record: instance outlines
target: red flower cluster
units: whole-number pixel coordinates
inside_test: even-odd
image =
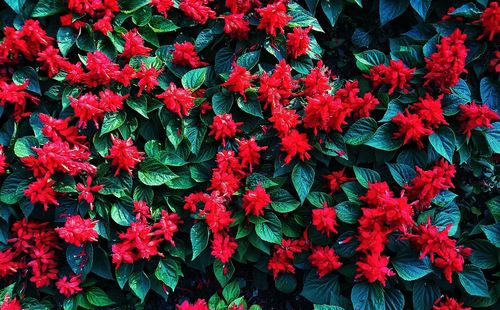
[[[460,78],[460,74],[468,71],[465,68],[465,61],[467,54],[467,50],[464,43],[468,35],[462,33],[460,29],[456,29],[449,37],[442,37],[441,44],[437,44],[438,51],[432,54],[430,58],[426,59],[426,68],[427,72],[424,77],[426,81],[425,81],[424,86],[426,86],[432,82],[439,90],[445,93],[450,93],[449,89],[457,84]]]
[[[126,59],[129,59],[135,56],[148,56],[152,49],[144,46],[144,39],[141,37],[136,28],[133,29],[123,34],[122,35],[125,41],[124,48],[123,52],[118,55]]]
[[[318,246],[318,247],[313,248],[312,253],[308,258],[311,263],[311,265],[317,268],[319,277],[321,278],[331,272],[341,267],[342,263],[339,261],[339,257],[335,254],[334,250],[327,246],[323,247]]]
[[[327,132],[334,131],[342,132],[341,126],[347,124],[346,119],[351,112],[350,107],[343,103],[340,99],[328,94],[324,94],[308,98],[308,103],[304,111],[303,123],[305,128],[312,128],[316,136],[319,129]]]
[[[158,250],[158,246],[165,240],[175,246],[173,239],[173,234],[178,231],[178,225],[181,221],[177,214],[170,214],[166,211],[162,209],[160,221],[151,224],[147,222],[150,217],[149,208],[145,202],[134,202],[134,211],[137,212],[136,222],[132,222],[125,232],[119,234],[120,242],[116,243],[112,245],[112,260],[117,270],[122,263],[131,264],[138,260],[143,259],[148,260],[157,255],[162,256],[164,255]]]
[[[216,19],[216,12],[211,9],[210,7],[206,6],[209,1],[207,0],[182,0],[179,5],[179,9],[187,16],[193,20],[200,24],[206,24],[209,19]]]
[[[130,175],[132,175],[132,170],[135,169],[135,166],[144,159],[144,153],[138,151],[137,147],[134,146],[131,138],[124,140],[114,137],[116,136],[111,135],[111,139],[113,144],[109,150],[109,154],[105,159],[111,159],[111,164],[117,168],[115,172],[115,176],[119,174],[120,170],[124,170]]]
[[[57,206],[60,205],[56,199],[56,194],[52,187],[55,183],[55,180],[50,180],[50,176],[46,175],[45,177],[39,178],[29,185],[24,191],[24,195],[29,198],[32,204],[40,203],[44,206],[44,210],[47,211],[50,203]]]
[[[69,125],[70,117],[68,117],[65,119],[57,119],[50,116],[42,113],[38,115],[40,120],[43,125],[42,130],[42,134],[46,137],[52,142],[57,143],[68,143],[68,144],[81,149],[88,149],[86,137],[79,134],[77,127]]]
[[[293,28],[293,32],[287,34],[287,52],[291,57],[292,59],[296,59],[300,56],[305,55],[309,49],[310,38],[309,38],[308,34],[312,28],[312,25],[311,27],[303,28],[297,27]]]
[[[407,144],[412,141],[416,143],[418,148],[421,149],[424,147],[422,140],[423,138],[432,134],[434,130],[427,128],[419,114],[411,114],[407,108],[404,113],[399,112],[396,116],[392,118],[392,122],[397,125],[398,129],[392,136],[397,139],[403,137],[404,137],[403,144]]]
[[[152,0],[151,3],[151,5],[155,7],[157,11],[161,14],[163,14],[164,17],[167,18],[167,12],[174,6],[174,2],[171,0]]]
[[[81,282],[80,276],[79,275],[75,275],[69,277],[65,276],[61,278],[56,282],[56,286],[61,294],[68,298],[75,294],[79,293],[83,290],[80,286]]]
[[[460,126],[463,132],[470,138],[473,130],[478,127],[482,127],[493,128],[490,122],[500,119],[499,115],[494,111],[490,110],[489,105],[479,105],[474,102],[464,105],[459,105],[459,108],[461,111],[457,118],[460,122]]]
[[[25,81],[22,85],[17,85],[13,83],[9,84],[5,82],[0,80],[0,106],[4,106],[8,103],[14,105],[14,111],[13,116],[16,121],[20,121],[21,118],[30,115],[30,113],[25,113],[26,106],[28,102],[28,100],[37,105],[40,103],[40,99],[32,95],[25,91],[28,85],[29,85],[29,81]]]
[[[95,226],[98,222],[91,219],[84,219],[78,215],[66,217],[65,225],[63,227],[55,228],[59,235],[59,237],[69,243],[79,247],[86,242],[93,242],[97,241],[98,235]]]
[[[96,0],[92,1],[78,0],[69,0],[67,6],[73,13],[61,16],[60,20],[63,26],[72,26],[77,29],[81,28],[85,25],[85,21],[89,18],[95,20],[91,28],[95,31],[99,31],[104,35],[113,30],[112,23],[115,13],[121,11],[117,0]]]
[[[6,293],[3,301],[1,305],[0,306],[0,310],[22,310],[21,305],[17,298],[10,299],[10,297],[8,293]]]
[[[286,11],[287,9],[284,1],[280,0],[263,7],[255,10],[260,16],[261,18],[257,27],[257,29],[261,29],[265,30],[265,32],[273,37],[277,36],[277,29],[284,35],[284,28],[292,18],[292,17],[288,15]]]
[[[369,117],[370,113],[379,103],[378,99],[373,96],[370,92],[365,93],[362,98],[359,94],[360,93],[359,82],[357,80],[350,82],[346,82],[343,88],[338,89],[335,94],[335,98],[340,99],[344,107],[350,111],[348,115],[352,112],[354,119],[366,117]]]
[[[269,147],[265,146],[261,147],[256,143],[255,137],[251,137],[250,139],[245,139],[237,140],[239,145],[238,150],[238,155],[241,160],[241,165],[243,169],[248,168],[251,173],[253,169],[253,165],[257,165],[260,161],[260,151],[266,150]]]
[[[270,75],[265,71],[260,77],[260,85],[258,91],[260,100],[265,103],[264,108],[265,110],[269,105],[273,111],[279,104],[286,106],[289,102],[289,98],[293,95],[293,90],[298,87],[297,82],[293,78],[291,74],[291,67],[282,59],[275,68],[274,72]]]
[[[322,233],[326,233],[329,238],[331,233],[337,234],[338,232],[336,228],[338,224],[336,220],[337,216],[335,208],[331,207],[327,207],[326,202],[322,209],[320,208],[312,210],[312,223],[317,230]]]
[[[434,307],[433,305],[433,310],[471,310],[471,308],[469,307],[462,307],[463,303],[458,302],[454,299],[450,297],[446,296],[444,301],[440,299],[436,300]]]
[[[324,94],[332,89],[331,88],[329,79],[331,74],[328,68],[323,66],[323,62],[321,60],[317,62],[315,67],[310,70],[310,71],[302,80],[304,84],[304,88],[302,94],[307,97],[314,97],[318,95]]]
[[[281,142],[281,150],[287,153],[287,155],[284,160],[285,164],[288,164],[294,157],[298,155],[301,161],[304,161],[310,159],[310,155],[307,152],[312,149],[312,146],[309,144],[306,133],[299,133],[299,131],[294,129],[289,132],[286,136],[282,137]]]
[[[162,99],[165,106],[168,110],[176,114],[181,118],[185,116],[189,115],[189,111],[194,107],[194,102],[195,98],[189,91],[182,88],[178,88],[174,83],[170,83],[169,87],[161,94],[156,96],[157,98]]]
[[[451,224],[446,226],[442,231],[438,231],[438,228],[430,223],[430,218],[428,218],[427,223],[419,225],[413,229],[413,234],[406,234],[405,238],[409,239],[412,245],[418,249],[421,253],[420,257],[421,259],[427,255],[436,267],[443,269],[444,277],[452,284],[452,272],[463,272],[464,259],[472,254],[472,249],[461,246],[457,246],[455,240],[449,238],[448,234]]]
[[[208,64],[202,61],[195,50],[195,46],[190,42],[186,42],[182,43],[174,43],[174,50],[172,53],[172,63],[176,65],[182,66],[186,66],[192,68],[196,68],[208,65]]]
[[[7,166],[8,168],[8,163],[6,161],[6,157],[3,150],[3,145],[0,144],[0,174],[4,174],[6,171]]]
[[[328,180],[328,186],[330,190],[330,194],[332,194],[340,190],[342,184],[343,184],[349,181],[355,180],[355,178],[347,177],[345,174],[345,168],[343,169],[338,171],[334,171],[324,177]]]
[[[271,202],[270,196],[266,192],[264,188],[259,183],[254,190],[249,190],[243,195],[242,202],[242,207],[245,211],[246,215],[252,214],[255,216],[260,216],[264,215],[264,208],[270,204]]]
[[[409,199],[416,201],[416,205],[419,209],[423,209],[430,205],[431,201],[439,194],[442,189],[454,188],[452,180],[455,174],[455,166],[442,159],[441,159],[429,170],[424,170],[417,166],[416,168],[418,175],[412,180],[410,184],[404,187],[408,192]]]
[[[219,260],[224,264],[228,263],[238,246],[236,240],[228,234],[222,233],[224,234],[215,234],[212,243],[212,247],[211,255]]]
[[[108,89],[99,93],[99,97],[91,93],[84,94],[76,99],[70,96],[71,106],[74,110],[75,116],[79,118],[78,126],[85,128],[89,121],[93,121],[96,128],[99,128],[99,123],[103,120],[106,113],[111,112],[117,112],[123,108],[123,102],[129,95],[121,96]]]
[[[252,75],[247,71],[245,67],[240,66],[236,64],[233,64],[233,71],[229,75],[228,79],[220,86],[226,87],[229,91],[239,93],[243,98],[245,102],[246,100],[245,91],[252,86],[251,81],[257,77],[257,75]]]
[[[96,185],[92,186],[92,177],[88,176],[86,180],[86,185],[82,183],[77,183],[76,188],[79,193],[78,200],[79,202],[83,200],[87,202],[89,205],[91,210],[93,210],[93,207],[94,197],[93,193],[97,193],[102,189],[104,188],[104,185]]]
[[[413,73],[417,70],[414,68],[406,68],[404,64],[401,60],[390,60],[389,65],[382,64],[374,66],[370,69],[369,75],[364,76],[371,80],[373,84],[373,88],[377,88],[381,85],[386,85],[390,86],[388,93],[389,95],[393,93],[396,88],[401,90],[406,93],[409,86],[409,81],[413,78]]]
[[[209,136],[213,136],[217,140],[222,140],[222,145],[225,146],[227,138],[234,138],[238,132],[242,131],[237,127],[243,125],[243,122],[235,122],[233,119],[231,114],[220,114],[214,116],[212,125],[209,126],[210,129]]]
[[[303,239],[295,240],[282,239],[281,245],[274,244],[274,251],[268,263],[268,270],[272,272],[274,279],[276,279],[279,273],[295,273],[295,268],[293,264],[294,255],[301,252],[309,249],[308,239],[307,241],[304,237]]]
[[[489,5],[483,12],[480,21],[482,23],[483,29],[483,34],[478,37],[479,40],[485,37],[490,41],[493,41],[495,37],[500,31],[500,8],[498,2],[493,1],[489,3]]]
[[[204,299],[197,299],[194,304],[190,304],[187,300],[183,302],[179,305],[176,305],[177,310],[209,310],[209,308]]]
[[[223,16],[225,24],[224,27],[224,32],[234,39],[240,40],[244,40],[248,39],[248,34],[250,30],[249,25],[250,25],[249,21],[245,20],[244,17],[245,16],[243,13],[239,14],[236,13],[232,14]]]

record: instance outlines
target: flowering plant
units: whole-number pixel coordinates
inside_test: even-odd
[[[500,182],[496,175],[500,150],[500,41],[500,7],[496,1],[367,0],[179,0],[8,0],[1,11],[0,58],[0,254],[0,309],[70,309],[168,307],[175,304],[177,309],[267,309],[287,307],[325,309],[463,309],[499,306]]]

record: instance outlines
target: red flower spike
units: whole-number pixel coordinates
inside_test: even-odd
[[[267,34],[271,35],[272,37],[276,37],[278,29],[284,35],[284,28],[292,18],[291,16],[287,14],[287,10],[286,6],[284,2],[280,0],[274,3],[271,3],[264,7],[255,10],[261,18],[257,27],[257,29],[261,29],[265,30]]]
[[[198,23],[203,25],[206,24],[209,19],[216,19],[216,12],[207,6],[208,0],[182,0],[179,5],[179,9],[187,16]]]
[[[390,64],[388,65],[383,64],[377,65],[371,68],[369,74],[364,76],[371,80],[373,84],[373,88],[377,88],[381,85],[386,85],[390,86],[388,93],[389,95],[393,93],[396,88],[401,90],[406,93],[409,86],[409,81],[411,80],[416,69],[414,68],[406,68],[404,64],[401,60],[393,61],[395,60],[390,60]]]
[[[161,210],[161,217],[159,221],[153,225],[154,230],[154,235],[169,242],[173,246],[175,247],[175,242],[173,241],[173,237],[174,233],[178,231],[178,224],[182,222],[178,214],[173,213],[169,214],[166,210]]]
[[[78,275],[77,275],[69,277],[65,276],[61,278],[56,282],[56,286],[60,293],[66,297],[67,298],[71,297],[71,296],[80,292],[83,290],[79,285],[81,284],[80,276]]]
[[[284,161],[286,165],[293,159],[297,154],[302,162],[303,161],[310,159],[310,156],[307,152],[313,148],[308,142],[307,135],[303,133],[299,133],[298,131],[294,129],[286,136],[282,137],[281,142],[281,150],[287,153],[287,155]]]
[[[330,95],[325,94],[308,98],[308,104],[304,111],[303,123],[305,128],[310,128],[314,130],[314,134],[317,135],[318,131],[321,130],[328,132],[333,131],[343,132],[341,126],[347,124],[346,119],[352,110],[342,103],[341,100]]]
[[[8,168],[8,163],[6,161],[6,155],[4,153],[3,149],[3,145],[0,144],[0,174],[4,174],[6,171],[7,166]],[[258,161],[258,158],[257,159]]]
[[[137,214],[136,215],[136,220],[138,221],[142,219],[151,219],[151,213],[150,208],[145,201],[134,201],[133,204],[133,213]]]
[[[235,239],[226,234],[215,234],[212,243],[212,247],[211,255],[219,260],[224,264],[228,262],[234,253],[238,246]]]
[[[194,107],[194,102],[195,98],[188,91],[183,88],[177,88],[175,84],[171,82],[168,88],[161,94],[156,96],[157,98],[162,99],[164,104],[167,109],[174,113],[178,114],[180,118],[189,115],[190,110]]]
[[[295,129],[298,124],[300,123],[299,116],[293,109],[288,109],[280,106],[276,106],[272,111],[272,117],[269,118],[269,121],[273,124],[273,128],[278,132],[279,137],[283,137],[288,135],[291,130]]]
[[[472,131],[476,128],[479,127],[493,128],[492,122],[500,119],[499,115],[494,111],[489,109],[488,105],[479,105],[474,102],[464,105],[459,105],[459,108],[461,111],[457,118],[457,120],[461,122],[460,127],[463,133],[467,135],[470,139]]]
[[[249,25],[250,25],[249,21],[245,20],[244,17],[246,15],[242,14],[236,14],[224,15],[223,18],[225,23],[224,28],[224,32],[234,39],[241,40],[247,40],[250,29]]]
[[[361,278],[365,278],[369,283],[373,283],[379,281],[385,287],[387,277],[393,276],[396,274],[387,267],[389,261],[389,256],[371,255],[367,255],[359,260],[356,264],[358,274],[354,277],[357,279]]]
[[[234,138],[238,132],[241,132],[241,130],[237,128],[245,123],[241,122],[235,122],[233,119],[231,114],[222,114],[214,116],[212,125],[209,126],[210,129],[209,136],[213,136],[217,140],[222,140],[222,145],[225,146],[226,140],[228,138]]]
[[[478,40],[485,38],[493,43],[495,37],[500,31],[500,8],[498,2],[492,0],[489,5],[484,11],[481,16],[480,21],[483,27],[483,34],[478,37]]]
[[[436,128],[442,125],[448,125],[443,115],[443,109],[442,111],[441,101],[444,95],[440,95],[437,99],[435,99],[427,93],[424,98],[419,98],[419,101],[411,106],[410,110],[419,116],[426,125],[431,128]]]
[[[176,305],[176,309],[179,310],[209,310],[209,308],[206,303],[205,300],[201,299],[197,299],[195,303],[194,304],[190,304],[187,300],[183,302],[179,305]]]
[[[150,4],[156,8],[158,12],[164,16],[164,18],[167,18],[167,14],[170,9],[174,6],[174,2],[171,0],[152,0]]]
[[[304,28],[297,27],[293,28],[293,32],[287,34],[287,41],[286,43],[287,53],[292,59],[296,59],[300,56],[305,55],[309,49],[310,38],[309,38],[308,34],[312,28],[312,26]]]
[[[331,74],[328,68],[323,66],[323,62],[320,60],[314,68],[310,70],[310,71],[302,80],[304,83],[304,89],[302,94],[307,97],[313,97],[327,93],[331,88],[329,81],[329,78]]]
[[[467,307],[463,307],[463,303],[460,303],[454,299],[450,297],[446,296],[445,300],[441,300],[441,298],[437,299],[433,307],[433,310],[470,310],[473,308]]]
[[[313,248],[312,254],[310,255],[308,259],[311,263],[312,266],[316,268],[319,276],[321,278],[333,271],[336,270],[342,266],[342,264],[339,260],[339,256],[335,254],[334,250],[327,246],[322,247],[318,246],[318,247]]]
[[[338,171],[334,171],[324,177],[329,181],[328,186],[330,190],[330,194],[332,194],[336,192],[341,188],[340,186],[345,183],[349,181],[355,180],[355,178],[347,177],[345,174],[345,168],[343,169]]]
[[[267,149],[267,146],[260,147],[256,142],[255,137],[250,137],[252,138],[248,139],[237,140],[239,145],[238,150],[238,157],[240,158],[242,167],[246,168],[248,167],[250,172],[252,172],[253,165],[259,164],[260,160],[260,156],[259,152]]]
[[[176,65],[182,66],[186,66],[192,68],[196,68],[208,65],[208,63],[202,62],[200,58],[195,50],[195,46],[190,42],[185,42],[183,43],[174,43],[174,50],[172,53],[172,63]]]
[[[412,141],[415,142],[418,148],[421,149],[424,147],[422,140],[424,137],[429,136],[433,134],[433,130],[431,128],[427,128],[419,114],[411,114],[407,108],[404,114],[400,112],[394,117],[392,118],[392,122],[398,126],[398,130],[393,134],[393,138],[399,138],[404,137],[403,143],[407,144]]]
[[[113,144],[109,150],[109,154],[105,159],[111,159],[111,164],[116,167],[116,171],[114,175],[117,176],[121,170],[127,171],[129,175],[132,175],[132,170],[135,169],[135,166],[144,159],[144,153],[139,151],[133,144],[133,142],[131,138],[124,140],[115,137],[111,134],[111,139]]]
[[[22,117],[30,115],[30,112],[26,113],[25,111],[28,100],[32,102],[36,105],[40,104],[40,99],[32,95],[25,91],[30,82],[27,79],[23,84],[19,85],[13,84],[15,83],[9,84],[0,80],[0,106],[5,106],[8,102],[14,106],[14,112],[13,116],[17,123]]]
[[[74,245],[79,247],[85,242],[93,242],[97,241],[98,236],[97,232],[94,228],[98,221],[94,221],[90,219],[84,219],[78,215],[77,215],[66,218],[65,226],[55,229],[58,233],[61,239],[65,240],[66,242]]]
[[[37,179],[27,187],[24,191],[24,195],[29,198],[32,204],[39,203],[43,205],[45,211],[47,211],[49,204],[58,206],[59,204],[56,199],[56,194],[52,187],[55,183],[54,179],[49,181],[50,175],[46,175],[45,177]]]
[[[22,310],[21,305],[18,299],[16,298],[10,298],[9,293],[6,293],[1,305],[0,306],[0,310]]]
[[[148,56],[151,51],[151,48],[145,47],[144,44],[144,39],[141,37],[136,28],[135,28],[125,33],[122,33],[122,37],[123,37],[125,41],[124,45],[124,49],[122,53],[117,55],[126,59],[129,59],[135,56]]]
[[[246,215],[252,214],[255,216],[264,216],[264,208],[268,206],[272,202],[269,195],[265,190],[259,183],[254,190],[249,190],[243,195],[242,202],[242,207]]]
[[[240,66],[234,63],[233,66],[233,71],[229,75],[228,79],[220,86],[226,87],[229,91],[239,93],[243,98],[246,103],[247,99],[245,95],[245,91],[249,88],[253,86],[251,82],[257,75],[252,75],[247,71],[245,67]]]
[[[331,233],[337,234],[338,232],[336,228],[338,225],[337,220],[336,222],[337,217],[335,208],[331,207],[326,207],[326,205],[322,208],[312,210],[312,222],[314,226],[319,232],[324,233],[329,237]]]
[[[93,210],[93,207],[94,197],[93,193],[97,193],[104,188],[104,185],[95,185],[93,186],[91,185],[92,181],[92,177],[88,176],[86,181],[86,185],[82,183],[78,183],[76,186],[77,191],[79,191],[78,201],[81,202],[79,201],[85,200],[90,205],[90,209]]]

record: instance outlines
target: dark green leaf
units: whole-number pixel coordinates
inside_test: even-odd
[[[479,268],[472,265],[465,265],[463,272],[458,273],[458,277],[461,284],[467,293],[473,296],[489,297],[488,286],[485,278],[483,272]]]
[[[409,0],[379,0],[379,7],[380,21],[383,26],[390,21],[400,16],[405,12],[409,5]]]
[[[365,168],[355,166],[354,165],[353,170],[358,181],[363,187],[368,188],[368,184],[377,182],[381,180],[379,173],[373,170]]]
[[[39,0],[32,12],[32,17],[44,17],[54,15],[62,12],[67,8],[62,0]]]
[[[157,186],[165,184],[166,182],[178,177],[178,176],[173,173],[167,166],[163,164],[155,158],[149,157],[142,161],[139,168],[138,176],[141,182],[146,185],[153,186]]]
[[[426,255],[423,259],[420,259],[418,254],[405,251],[405,252],[398,254],[395,258],[391,260],[395,270],[400,277],[404,280],[408,281],[412,281],[417,280],[432,272],[432,266],[430,260]]]
[[[451,163],[452,163],[453,159],[453,155],[455,150],[455,135],[452,129],[448,127],[441,127],[436,129],[433,134],[429,137],[429,141],[432,146],[437,153],[441,155]]]
[[[192,260],[199,256],[203,250],[207,247],[208,243],[209,236],[209,232],[208,228],[206,224],[202,222],[198,222],[191,227],[190,234],[190,239],[191,241],[193,254],[192,255]]]
[[[115,304],[115,302],[109,298],[107,294],[100,288],[98,287],[91,287],[86,293],[86,297],[90,304],[94,305],[95,306],[102,307],[109,306]]]
[[[258,223],[255,227],[255,231],[259,238],[270,243],[281,244],[282,238],[282,225],[279,219],[275,214],[271,212],[266,212],[265,219],[269,220],[266,222]]]
[[[366,282],[362,282],[354,285],[352,289],[351,295],[351,299],[354,309],[361,310],[368,309],[366,310],[377,309],[385,309],[385,298],[383,289],[379,283],[370,284]]]
[[[150,289],[151,286],[150,281],[147,275],[143,272],[134,272],[130,277],[128,282],[130,287],[132,291],[141,301],[141,303],[143,303],[147,294]]]
[[[299,196],[301,204],[304,202],[313,184],[315,175],[315,171],[310,165],[303,163],[297,163],[292,172],[292,182]]]
[[[345,143],[351,145],[361,145],[369,140],[375,133],[377,129],[377,122],[372,118],[361,118],[351,125],[351,126],[346,133],[344,137]]]
[[[126,113],[123,111],[120,111],[116,112],[110,112],[105,115],[102,126],[100,136],[102,136],[115,130],[122,126],[125,122],[126,118]]]

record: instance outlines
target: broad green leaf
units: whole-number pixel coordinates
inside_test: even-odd
[[[192,91],[194,91],[198,89],[205,81],[207,72],[207,68],[206,67],[204,68],[200,68],[188,71],[186,74],[184,74],[181,80],[184,89],[188,89]]]
[[[465,265],[463,271],[457,274],[460,282],[460,283],[467,293],[473,296],[489,297],[488,286],[485,278],[483,272],[479,268],[472,265]]]
[[[150,280],[147,275],[143,272],[134,272],[130,277],[128,282],[130,287],[132,291],[141,301],[141,303],[144,303],[145,298],[151,286]]]
[[[314,168],[309,165],[305,163],[299,163],[293,168],[292,175],[292,182],[299,196],[301,204],[305,201],[305,200],[314,182],[315,172]]]
[[[372,118],[361,118],[351,125],[344,137],[345,143],[351,145],[361,145],[369,140],[375,133],[377,129],[377,122]]]
[[[379,127],[375,133],[369,141],[364,144],[372,147],[376,149],[387,151],[393,151],[399,149],[403,144],[403,139],[399,138],[397,139],[393,138],[393,134],[396,129],[394,124],[390,123],[386,123]]]
[[[36,5],[33,10],[31,16],[34,17],[44,17],[58,14],[62,12],[66,9],[66,6],[62,0],[40,0]]]
[[[170,20],[158,15],[154,15],[149,22],[149,25],[154,32],[159,33],[163,33],[175,31],[176,30],[180,28],[176,25]]]
[[[500,248],[500,221],[496,223],[491,225],[482,225],[480,226],[489,241],[498,248]]]
[[[91,243],[86,243],[79,247],[70,244],[66,249],[66,260],[74,274],[81,275],[84,277],[91,271],[93,263],[93,247]]]
[[[336,23],[338,18],[342,12],[343,8],[343,1],[341,0],[321,0],[321,7],[329,22],[332,28],[333,27],[334,27]]]
[[[379,7],[380,21],[383,26],[390,21],[400,16],[405,12],[409,5],[409,0],[379,0]]]
[[[433,134],[429,137],[429,141],[432,146],[437,153],[441,155],[451,163],[452,163],[453,159],[453,153],[454,155],[456,141],[455,140],[455,135],[452,129],[448,127],[441,127],[436,129]]]
[[[354,285],[352,289],[351,295],[351,299],[354,309],[361,310],[381,309],[385,309],[385,300],[384,291],[382,287],[378,282],[371,284],[367,282],[363,282]]]
[[[357,54],[354,54],[356,60],[356,64],[357,66],[361,71],[368,72],[371,67],[382,64],[389,64],[389,60],[385,54],[377,50],[368,50]]]
[[[260,50],[256,50],[258,51],[249,52],[242,55],[237,59],[237,65],[245,67],[248,70],[250,70],[256,66],[259,60],[260,56]]]
[[[178,177],[178,176],[171,171],[167,166],[163,164],[158,160],[154,158],[149,157],[142,161],[139,168],[138,176],[141,182],[146,185],[153,186],[159,186],[165,184],[166,182]]]
[[[398,185],[403,186],[409,184],[416,175],[416,174],[415,170],[411,167],[409,165],[396,163],[397,164],[387,163],[386,163],[392,176]]]
[[[115,304],[115,302],[109,298],[107,294],[101,288],[97,287],[90,287],[86,293],[86,297],[90,304],[95,305],[93,306],[104,307],[109,306]]]
[[[63,56],[66,56],[69,51],[76,41],[76,37],[74,33],[72,28],[68,27],[60,27],[57,33],[57,43],[60,51]]]
[[[38,141],[35,137],[31,136],[26,136],[18,139],[16,141],[14,145],[14,154],[18,157],[20,158],[29,156],[33,156],[36,154],[33,150],[33,147],[38,147]]]
[[[410,0],[410,3],[412,7],[420,16],[424,20],[425,20],[432,1],[433,0]]]
[[[275,214],[271,212],[267,212],[265,216],[266,222],[258,223],[255,227],[255,231],[259,238],[270,243],[281,244],[282,238],[282,225],[279,219]]]
[[[192,260],[199,256],[203,250],[207,247],[210,233],[206,224],[202,222],[198,222],[191,227],[190,234],[190,239],[191,241],[193,254],[192,255]]]
[[[20,85],[26,82],[26,81],[30,81],[29,82],[27,86],[26,89],[30,91],[38,94],[41,95],[41,93],[38,76],[35,70],[31,67],[24,67],[24,68],[17,70],[13,73],[12,79],[15,84]]]
[[[355,166],[354,165],[353,170],[358,181],[363,187],[368,188],[368,184],[370,183],[374,183],[382,180],[378,172],[375,171],[367,168],[364,168]]]
[[[329,274],[321,278],[317,274],[317,270],[311,270],[304,278],[303,283],[304,283],[302,291],[300,295],[304,297],[314,304],[326,304],[330,303],[332,297],[338,295],[340,292],[340,285],[339,276],[335,275]]]
[[[293,211],[300,206],[300,202],[293,198],[293,196],[287,191],[283,189],[278,189],[270,193],[272,203],[271,204],[271,208],[280,213],[288,213]]]
[[[426,256],[422,259],[420,259],[418,254],[407,251],[399,254],[391,260],[393,266],[399,276],[404,280],[408,281],[412,281],[417,280],[432,272],[432,265],[428,257]]]
[[[102,126],[100,136],[102,136],[115,130],[122,126],[125,122],[127,114],[123,111],[119,111],[117,112],[110,112],[105,115]]]

